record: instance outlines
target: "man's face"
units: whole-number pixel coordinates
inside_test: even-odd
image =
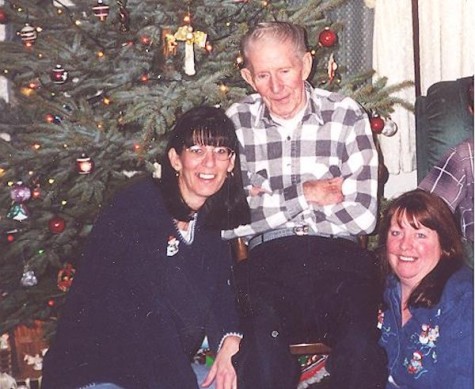
[[[306,104],[306,98],[303,81],[307,79],[311,70],[312,58],[310,53],[306,53],[302,56],[298,55],[290,41],[281,42],[270,38],[265,38],[250,44],[247,57],[248,67],[241,70],[241,74],[247,83],[252,86],[254,90],[260,94],[271,113],[281,118],[289,119],[295,116]]]

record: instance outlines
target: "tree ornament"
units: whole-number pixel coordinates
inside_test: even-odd
[[[70,289],[75,274],[75,270],[72,266],[72,265],[68,263],[63,268],[59,270],[57,280],[57,285],[60,290],[64,292],[66,292]]]
[[[97,4],[92,8],[94,13],[99,19],[101,22],[105,21],[107,17],[109,14],[109,9],[110,7],[106,4],[103,3],[103,0],[97,0]]]
[[[380,117],[376,115],[370,118],[370,124],[371,128],[374,133],[379,134],[381,133],[385,125],[385,124],[384,120]]]
[[[6,24],[8,21],[8,17],[6,12],[4,8],[0,8],[0,24]]]
[[[18,231],[17,229],[13,229],[6,232],[6,239],[8,243],[12,243],[14,242],[16,237],[15,236]]]
[[[0,139],[5,140],[3,141],[10,142],[11,140],[11,135],[9,133],[3,132],[1,133],[0,134]]]
[[[7,214],[7,218],[9,218],[20,222],[27,219],[29,216],[29,212],[27,208],[24,204],[14,203],[11,208]]]
[[[41,189],[39,184],[38,184],[33,188],[32,193],[32,198],[35,199],[39,199],[41,196]]]
[[[7,214],[7,218],[9,218],[20,222],[27,219],[29,216],[29,212],[27,208],[23,203],[29,200],[31,196],[31,191],[28,186],[24,185],[21,181],[14,184],[10,192],[10,196],[14,203]]]
[[[162,27],[161,30],[161,36],[163,48],[163,54],[165,58],[176,55],[176,51],[177,43],[171,28],[169,27]]]
[[[398,127],[396,123],[390,119],[386,119],[384,127],[381,133],[385,136],[390,137],[394,135],[395,135],[398,130]]]
[[[336,75],[336,71],[338,67],[338,65],[334,59],[334,56],[332,52],[329,58],[327,66],[327,70],[328,78],[330,83],[334,80]]]
[[[35,44],[38,35],[36,29],[29,24],[27,22],[24,27],[20,30],[19,34],[23,43],[25,47],[30,47]]]
[[[166,35],[168,51],[174,52],[174,48],[177,44],[177,41],[185,41],[185,55],[184,70],[185,74],[191,76],[196,74],[195,68],[194,55],[194,46],[195,44],[202,48],[206,47],[207,34],[203,32],[199,31],[193,31],[193,27],[190,25],[185,25],[178,28],[177,32],[173,35]]]
[[[236,57],[235,64],[238,69],[242,69],[244,65],[244,59],[242,55],[240,54]]]
[[[93,171],[94,167],[94,161],[89,157],[85,154],[83,153],[80,157],[76,159],[76,168],[77,172],[81,175],[89,174]]]
[[[129,11],[127,10],[125,5],[123,1],[118,0],[117,3],[119,7],[119,15],[120,31],[125,33],[126,31],[127,33],[130,29],[130,22]]]
[[[31,191],[29,187],[23,184],[23,182],[19,181],[18,182],[14,184],[11,190],[10,195],[11,198],[14,202],[19,203],[23,203],[30,199],[31,195]]]
[[[65,230],[66,224],[65,220],[61,217],[57,216],[55,216],[49,220],[48,225],[49,230],[54,234],[58,234],[63,232]]]
[[[52,70],[50,75],[51,81],[55,83],[56,84],[63,84],[67,81],[68,77],[68,73],[61,65],[57,64],[53,70]]]
[[[331,47],[335,44],[337,40],[337,36],[335,32],[328,27],[326,27],[319,35],[319,36],[318,40],[321,46],[327,47]]]
[[[54,124],[60,124],[62,120],[61,116],[57,115],[50,114],[46,114],[45,116],[45,120],[47,123]]]
[[[28,270],[26,266],[25,268],[20,281],[21,285],[25,287],[31,287],[37,285],[38,281],[36,276],[33,270]]]

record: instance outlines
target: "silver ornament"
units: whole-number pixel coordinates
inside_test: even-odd
[[[397,131],[398,129],[397,124],[393,121],[389,119],[385,121],[385,124],[383,129],[381,133],[386,136],[389,137],[393,136]]]
[[[21,284],[26,287],[31,287],[37,285],[38,281],[34,271],[30,270],[26,270],[25,272],[24,270],[21,280]]]

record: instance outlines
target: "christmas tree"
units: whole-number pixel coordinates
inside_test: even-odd
[[[180,113],[200,104],[228,106],[250,92],[238,73],[240,64],[239,40],[252,24],[268,20],[291,20],[306,27],[311,52],[317,60],[311,81],[313,85],[350,95],[362,104],[374,118],[374,130],[380,131],[395,104],[406,104],[390,95],[407,85],[387,86],[387,79],[372,80],[373,72],[349,76],[337,62],[339,45],[338,34],[344,25],[328,17],[329,12],[342,4],[344,0],[275,1],[235,0],[192,0],[188,1],[116,0],[79,1],[73,0],[7,0],[0,10],[0,20],[13,34],[13,38],[0,43],[0,71],[10,82],[12,99],[0,104],[0,333],[36,320],[54,323],[72,281],[82,243],[90,230],[99,211],[113,193],[133,175],[155,173],[166,135]]]

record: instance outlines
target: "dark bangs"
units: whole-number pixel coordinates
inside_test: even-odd
[[[217,146],[229,147],[235,151],[237,150],[237,139],[235,135],[235,128],[232,122],[226,115],[224,110],[218,108],[206,106],[199,106],[185,113],[179,118],[171,135],[167,148],[167,152],[173,147],[179,154],[184,149],[194,145]]]
[[[388,214],[387,225],[385,231],[388,232],[390,220],[394,217],[395,220],[400,226],[405,218],[414,229],[419,229],[423,226],[437,232],[442,251],[442,257],[456,257],[460,255],[461,246],[459,225],[456,221],[455,217],[442,199],[437,196],[418,189],[401,196],[390,208]]]
[[[412,207],[405,208],[401,207],[394,210],[394,217],[396,222],[401,227],[403,220],[407,221],[415,230],[419,229],[423,226],[432,230],[437,230],[436,226],[426,207],[423,208],[417,207],[414,203]]]
[[[232,141],[229,136],[230,130],[223,127],[228,123],[222,123],[222,126],[216,123],[212,126],[202,126],[195,128],[191,131],[186,133],[184,141],[184,147],[189,147],[194,145],[215,146],[229,147],[235,151],[237,146],[236,144],[235,137]]]

